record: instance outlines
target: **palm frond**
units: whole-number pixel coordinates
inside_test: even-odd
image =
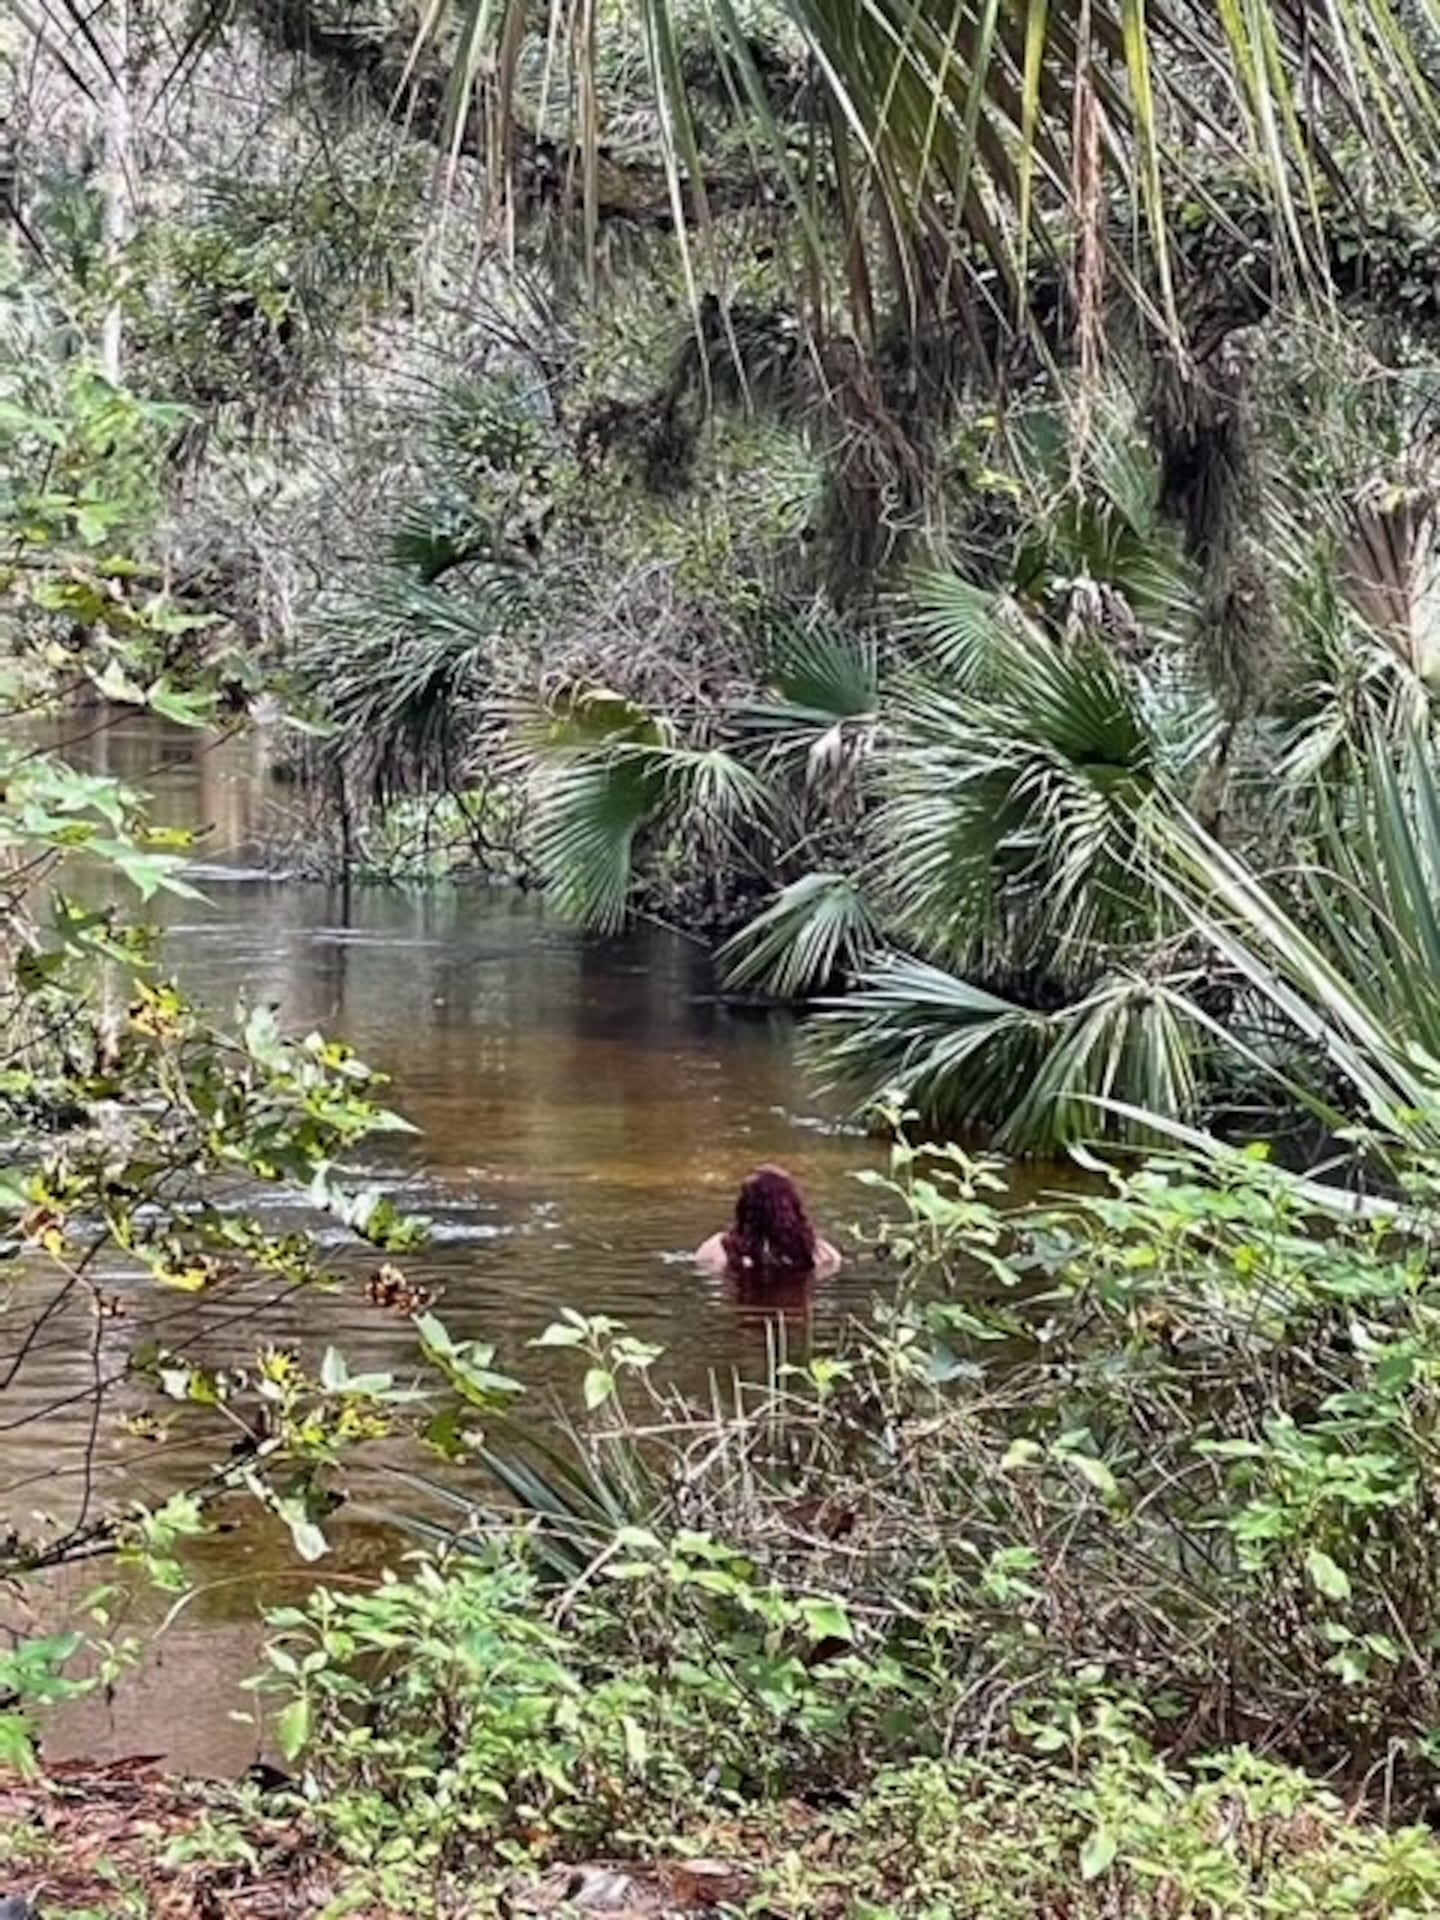
[[[489,543],[490,531],[475,513],[472,503],[461,498],[420,500],[401,507],[394,520],[388,538],[389,558],[394,567],[413,574],[424,585],[432,584],[454,568],[481,555]]]
[[[728,986],[760,987],[787,999],[798,999],[824,988],[857,965],[861,957],[879,944],[880,925],[862,884],[852,874],[815,871],[786,886],[770,904],[722,947],[718,955]]]
[[[601,752],[535,773],[531,783],[536,806],[532,831],[535,853],[550,896],[562,915],[603,933],[618,930],[625,923],[632,881],[635,838],[664,802],[665,784],[659,768],[645,759]]]
[[[1367,582],[1356,579],[1353,543],[1355,502],[1334,496],[1311,505],[1321,529],[1290,515],[1278,516],[1272,557],[1284,586],[1289,640],[1287,671],[1272,697],[1278,756],[1287,786],[1319,795],[1351,778],[1376,730],[1399,749],[1413,730],[1432,731],[1440,714],[1433,663],[1439,633],[1430,587],[1418,581],[1407,563],[1385,574],[1372,552]]]
[[[1319,202],[1347,183],[1337,145],[1358,129],[1370,165],[1427,192],[1440,142],[1440,119],[1429,78],[1439,35],[1431,6],[1400,12],[1385,0],[1322,9],[1288,0],[1265,6],[1100,0],[1084,10],[1012,0],[961,8],[952,0],[791,0],[782,13],[801,67],[814,76],[809,121],[796,125],[795,88],[763,71],[753,52],[751,9],[729,0],[683,9],[676,0],[635,0],[635,44],[643,50],[644,98],[624,103],[642,114],[696,303],[697,255],[732,182],[709,178],[704,100],[684,48],[696,36],[713,44],[747,113],[746,138],[759,191],[790,202],[795,240],[819,276],[836,271],[821,182],[836,181],[851,250],[872,245],[911,321],[935,306],[955,277],[983,262],[1000,308],[1014,304],[1028,255],[1057,252],[1054,210],[1081,220],[1097,163],[1132,199],[1131,232],[1112,237],[1112,278],[1178,332],[1165,201],[1188,180],[1182,156],[1202,138],[1211,152],[1257,175],[1268,199],[1276,249],[1299,274],[1320,274]],[[597,37],[572,9],[534,13],[527,0],[465,0],[453,77],[452,125],[466,124],[475,75],[487,65],[498,75],[501,112],[520,108],[524,71],[572,75],[570,116],[558,130],[573,146],[577,209],[593,252],[607,154],[599,136],[617,108]],[[1084,90],[1103,117],[1106,141],[1097,162],[1077,130],[1076,95]],[[868,288],[880,275],[851,267],[851,280]],[[1148,271],[1134,275],[1130,259],[1144,249]],[[522,103],[537,118],[548,103],[540,96]],[[491,142],[504,152],[508,125]]]
[[[722,748],[694,748],[675,742],[671,725],[625,697],[599,688],[572,690],[518,716],[512,732],[528,759],[534,811],[532,829],[535,854],[552,898],[564,915],[598,931],[616,931],[625,923],[633,881],[636,838],[651,827],[693,834],[763,817],[770,802],[766,785],[755,771]]]
[[[1195,927],[1257,999],[1273,1009],[1310,1050],[1311,1069],[1301,1092],[1325,1123],[1338,1127],[1359,1113],[1384,1141],[1440,1148],[1440,779],[1421,740],[1410,740],[1397,767],[1392,746],[1374,733],[1361,763],[1361,783],[1344,810],[1332,806],[1323,819],[1316,863],[1277,878],[1257,872],[1190,822],[1152,822],[1179,877],[1173,885]]]
[[[414,779],[445,779],[462,747],[466,718],[489,686],[498,642],[525,607],[526,585],[510,569],[484,566],[468,574],[461,592],[392,569],[377,569],[319,612],[303,634],[296,661],[296,681],[316,700],[347,757],[365,764],[378,791],[401,790]]]
[[[1123,1099],[1169,1121],[1191,1118],[1199,1108],[1203,1030],[1172,986],[1117,974],[1102,980],[1072,1004],[1049,1010],[1029,1009],[912,956],[888,955],[861,971],[855,991],[820,1016],[806,1047],[830,1081],[869,1102],[897,1088],[933,1127],[983,1131],[1005,1152],[1046,1155],[1110,1129],[1131,1140],[1154,1137],[1140,1121],[1108,1115],[1103,1103]]]
[[[735,717],[740,731],[763,745],[768,758],[781,765],[801,763],[808,778],[815,780],[836,769],[846,773],[865,757],[873,741],[880,698],[878,649],[872,636],[845,631],[832,622],[785,625],[771,631],[768,673],[769,697],[745,702]]]
[[[925,664],[960,686],[983,692],[997,685],[1019,650],[1044,637],[1042,629],[1008,595],[978,586],[952,570],[922,574],[914,586],[915,610],[906,625],[922,647]]]
[[[537,701],[516,703],[509,712],[511,736],[525,751],[559,761],[618,744],[662,746],[674,736],[668,721],[642,704],[601,685],[566,686]]]
[[[897,742],[887,767],[885,800],[876,825],[875,869],[899,924],[931,951],[967,966],[991,941],[1059,970],[1083,963],[1091,946],[1153,931],[1158,914],[1135,832],[1135,812],[1165,797],[1164,770],[1135,685],[1103,644],[1087,637],[1059,646],[1038,632],[1010,650],[991,695],[943,694],[917,678],[897,689],[892,724]]]
[[[402,1469],[392,1469],[390,1477],[423,1504],[419,1509],[399,1510],[398,1524],[430,1545],[450,1553],[488,1555],[497,1536],[511,1535],[518,1526],[526,1533],[535,1562],[550,1579],[569,1584],[591,1569],[624,1529],[654,1526],[666,1501],[664,1488],[629,1435],[594,1435],[562,1422],[559,1440],[551,1443],[502,1419],[492,1422],[496,1439],[474,1449],[474,1463],[488,1474],[506,1505],[448,1481]],[[426,1509],[453,1516],[451,1523]]]
[[[770,794],[762,776],[735,755],[719,747],[695,748],[676,745],[650,751],[645,757],[662,771],[669,806],[681,824],[696,828],[706,823],[723,825],[763,819],[770,805]]]

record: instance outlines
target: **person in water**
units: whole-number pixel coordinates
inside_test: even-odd
[[[710,1237],[697,1250],[696,1259],[709,1270],[739,1278],[769,1280],[830,1277],[841,1266],[841,1254],[817,1233],[795,1181],[781,1168],[767,1164],[754,1170],[743,1183],[736,1201],[733,1227]]]

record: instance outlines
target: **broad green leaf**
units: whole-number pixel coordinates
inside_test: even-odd
[[[277,1716],[275,1726],[277,1743],[284,1760],[292,1763],[303,1751],[309,1739],[311,1726],[311,1708],[308,1696],[302,1695],[289,1702]]]
[[[440,1320],[430,1312],[417,1317],[414,1324],[423,1352],[441,1371],[454,1389],[470,1404],[492,1410],[498,1401],[522,1394],[523,1388],[519,1381],[493,1369],[494,1347],[483,1342],[456,1342]]]
[[[855,1639],[854,1628],[844,1604],[839,1599],[824,1597],[804,1597],[799,1603],[810,1637],[817,1642],[828,1639],[839,1639],[849,1642]]]
[[[1099,1823],[1091,1832],[1081,1852],[1080,1863],[1082,1879],[1087,1882],[1094,1881],[1106,1872],[1114,1860],[1117,1849],[1116,1837],[1104,1823]]]
[[[587,1410],[594,1411],[608,1400],[614,1392],[614,1376],[607,1368],[596,1366],[587,1370],[583,1383],[583,1400]]]
[[[415,1330],[423,1346],[435,1356],[448,1356],[455,1351],[455,1344],[443,1322],[434,1313],[426,1312],[416,1316],[414,1322]]]
[[[1351,1596],[1351,1584],[1348,1576],[1330,1555],[1319,1549],[1311,1548],[1306,1556],[1306,1571],[1312,1583],[1321,1594],[1330,1599],[1345,1600]]]
[[[554,1347],[576,1347],[583,1343],[585,1336],[583,1330],[574,1326],[556,1322],[546,1327],[543,1332],[529,1343],[531,1346],[543,1348]]]

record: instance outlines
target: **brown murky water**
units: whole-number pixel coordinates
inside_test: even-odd
[[[502,1362],[540,1387],[534,1417],[542,1420],[547,1373],[525,1346],[564,1305],[609,1313],[666,1348],[665,1368],[691,1386],[762,1365],[773,1323],[742,1312],[692,1266],[690,1249],[724,1219],[736,1182],[756,1160],[780,1158],[800,1176],[827,1226],[841,1237],[867,1197],[851,1176],[878,1151],[807,1095],[793,1062],[791,1022],[723,1007],[701,951],[680,937],[650,931],[622,941],[585,940],[521,894],[476,888],[346,890],[267,878],[256,866],[255,844],[286,795],[265,785],[256,741],[219,745],[142,719],[107,727],[86,749],[94,762],[150,791],[160,823],[208,826],[199,881],[207,900],[161,902],[165,964],[194,996],[225,1012],[240,998],[273,1003],[287,1028],[332,1030],[393,1077],[392,1102],[420,1131],[381,1139],[365,1157],[364,1177],[435,1223],[431,1244],[404,1266],[434,1292],[452,1332],[495,1342]],[[230,1769],[254,1757],[255,1734],[229,1717],[246,1703],[237,1683],[256,1666],[255,1605],[317,1575],[297,1568],[284,1536],[256,1524],[207,1544],[197,1558],[201,1587],[170,1620],[140,1675],[65,1717],[51,1751],[160,1752],[182,1768]],[[217,1359],[242,1355],[263,1339],[295,1344],[315,1359],[331,1343],[355,1366],[410,1371],[416,1354],[409,1324],[369,1305],[362,1282],[373,1261],[335,1236],[337,1261],[356,1281],[335,1295],[282,1296],[242,1325],[226,1306],[135,1291],[128,1314],[104,1328],[105,1358],[119,1367],[130,1344],[160,1335]],[[87,1333],[79,1318],[52,1326],[0,1404],[0,1511],[73,1512],[89,1421]],[[146,1449],[113,1430],[106,1419],[100,1463],[107,1482],[159,1501],[206,1457],[199,1433]],[[385,1489],[367,1480],[363,1516],[341,1525],[321,1578],[398,1556],[406,1544],[372,1517]],[[865,1295],[869,1277],[862,1257],[784,1330],[791,1347],[819,1340]],[[128,1618],[153,1627],[166,1603],[136,1595]]]
[[[453,1333],[494,1342],[502,1364],[540,1386],[534,1417],[544,1419],[545,1357],[525,1349],[563,1305],[611,1314],[666,1349],[665,1368],[691,1388],[762,1366],[775,1323],[742,1311],[692,1265],[690,1250],[725,1218],[736,1183],[755,1161],[779,1158],[801,1178],[825,1227],[844,1243],[872,1202],[854,1173],[881,1162],[881,1150],[808,1093],[794,1060],[791,1020],[724,1007],[702,953],[681,937],[651,931],[606,943],[580,937],[522,894],[478,888],[344,890],[265,877],[253,849],[284,792],[266,789],[256,740],[215,744],[143,719],[110,727],[89,748],[96,762],[151,792],[160,822],[210,826],[199,881],[207,900],[162,902],[165,962],[194,996],[225,1012],[239,999],[273,1002],[287,1028],[332,1030],[393,1077],[392,1103],[420,1129],[415,1138],[386,1136],[366,1158],[365,1176],[435,1222],[431,1246],[403,1264],[434,1293]],[[161,1632],[140,1675],[64,1718],[51,1751],[162,1754],[183,1769],[232,1770],[254,1758],[255,1734],[230,1718],[246,1702],[237,1682],[256,1667],[256,1606],[318,1576],[297,1566],[284,1537],[249,1525],[203,1548],[199,1587]],[[362,1281],[374,1260],[336,1246],[355,1283],[332,1295],[281,1297],[240,1327],[221,1306],[136,1292],[132,1312],[103,1331],[117,1364],[130,1343],[163,1333],[219,1360],[273,1339],[317,1357],[331,1343],[355,1366],[408,1372],[416,1359],[410,1326],[368,1304]],[[57,1325],[0,1403],[0,1511],[64,1513],[80,1492],[69,1463],[81,1458],[89,1419],[85,1338],[78,1326]],[[141,1448],[107,1431],[101,1463],[108,1478],[160,1500],[204,1458],[197,1439]],[[343,1576],[406,1550],[377,1516],[386,1495],[371,1482],[318,1577]],[[791,1350],[824,1340],[878,1278],[861,1254],[784,1331]],[[153,1625],[165,1603],[136,1595],[130,1618]]]

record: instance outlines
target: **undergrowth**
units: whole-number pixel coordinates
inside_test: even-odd
[[[695,1406],[659,1384],[656,1356],[612,1322],[571,1313],[542,1339],[575,1352],[587,1412],[554,1444],[497,1415],[480,1453],[498,1485],[492,1507],[445,1481],[418,1482],[428,1556],[367,1592],[331,1591],[275,1616],[263,1691],[278,1698],[278,1733],[337,1843],[358,1868],[428,1885],[555,1860],[662,1857],[705,1840],[746,1857],[749,1911],[788,1914],[1129,1916],[1440,1913],[1440,1858],[1427,1832],[1440,1753],[1440,1538],[1433,1496],[1440,1348],[1428,1172],[1384,1208],[1357,1209],[1244,1154],[1217,1168],[1158,1161],[1062,1202],[1006,1212],[994,1164],[901,1146],[888,1184],[896,1221],[883,1239],[899,1285],[839,1350]]]

